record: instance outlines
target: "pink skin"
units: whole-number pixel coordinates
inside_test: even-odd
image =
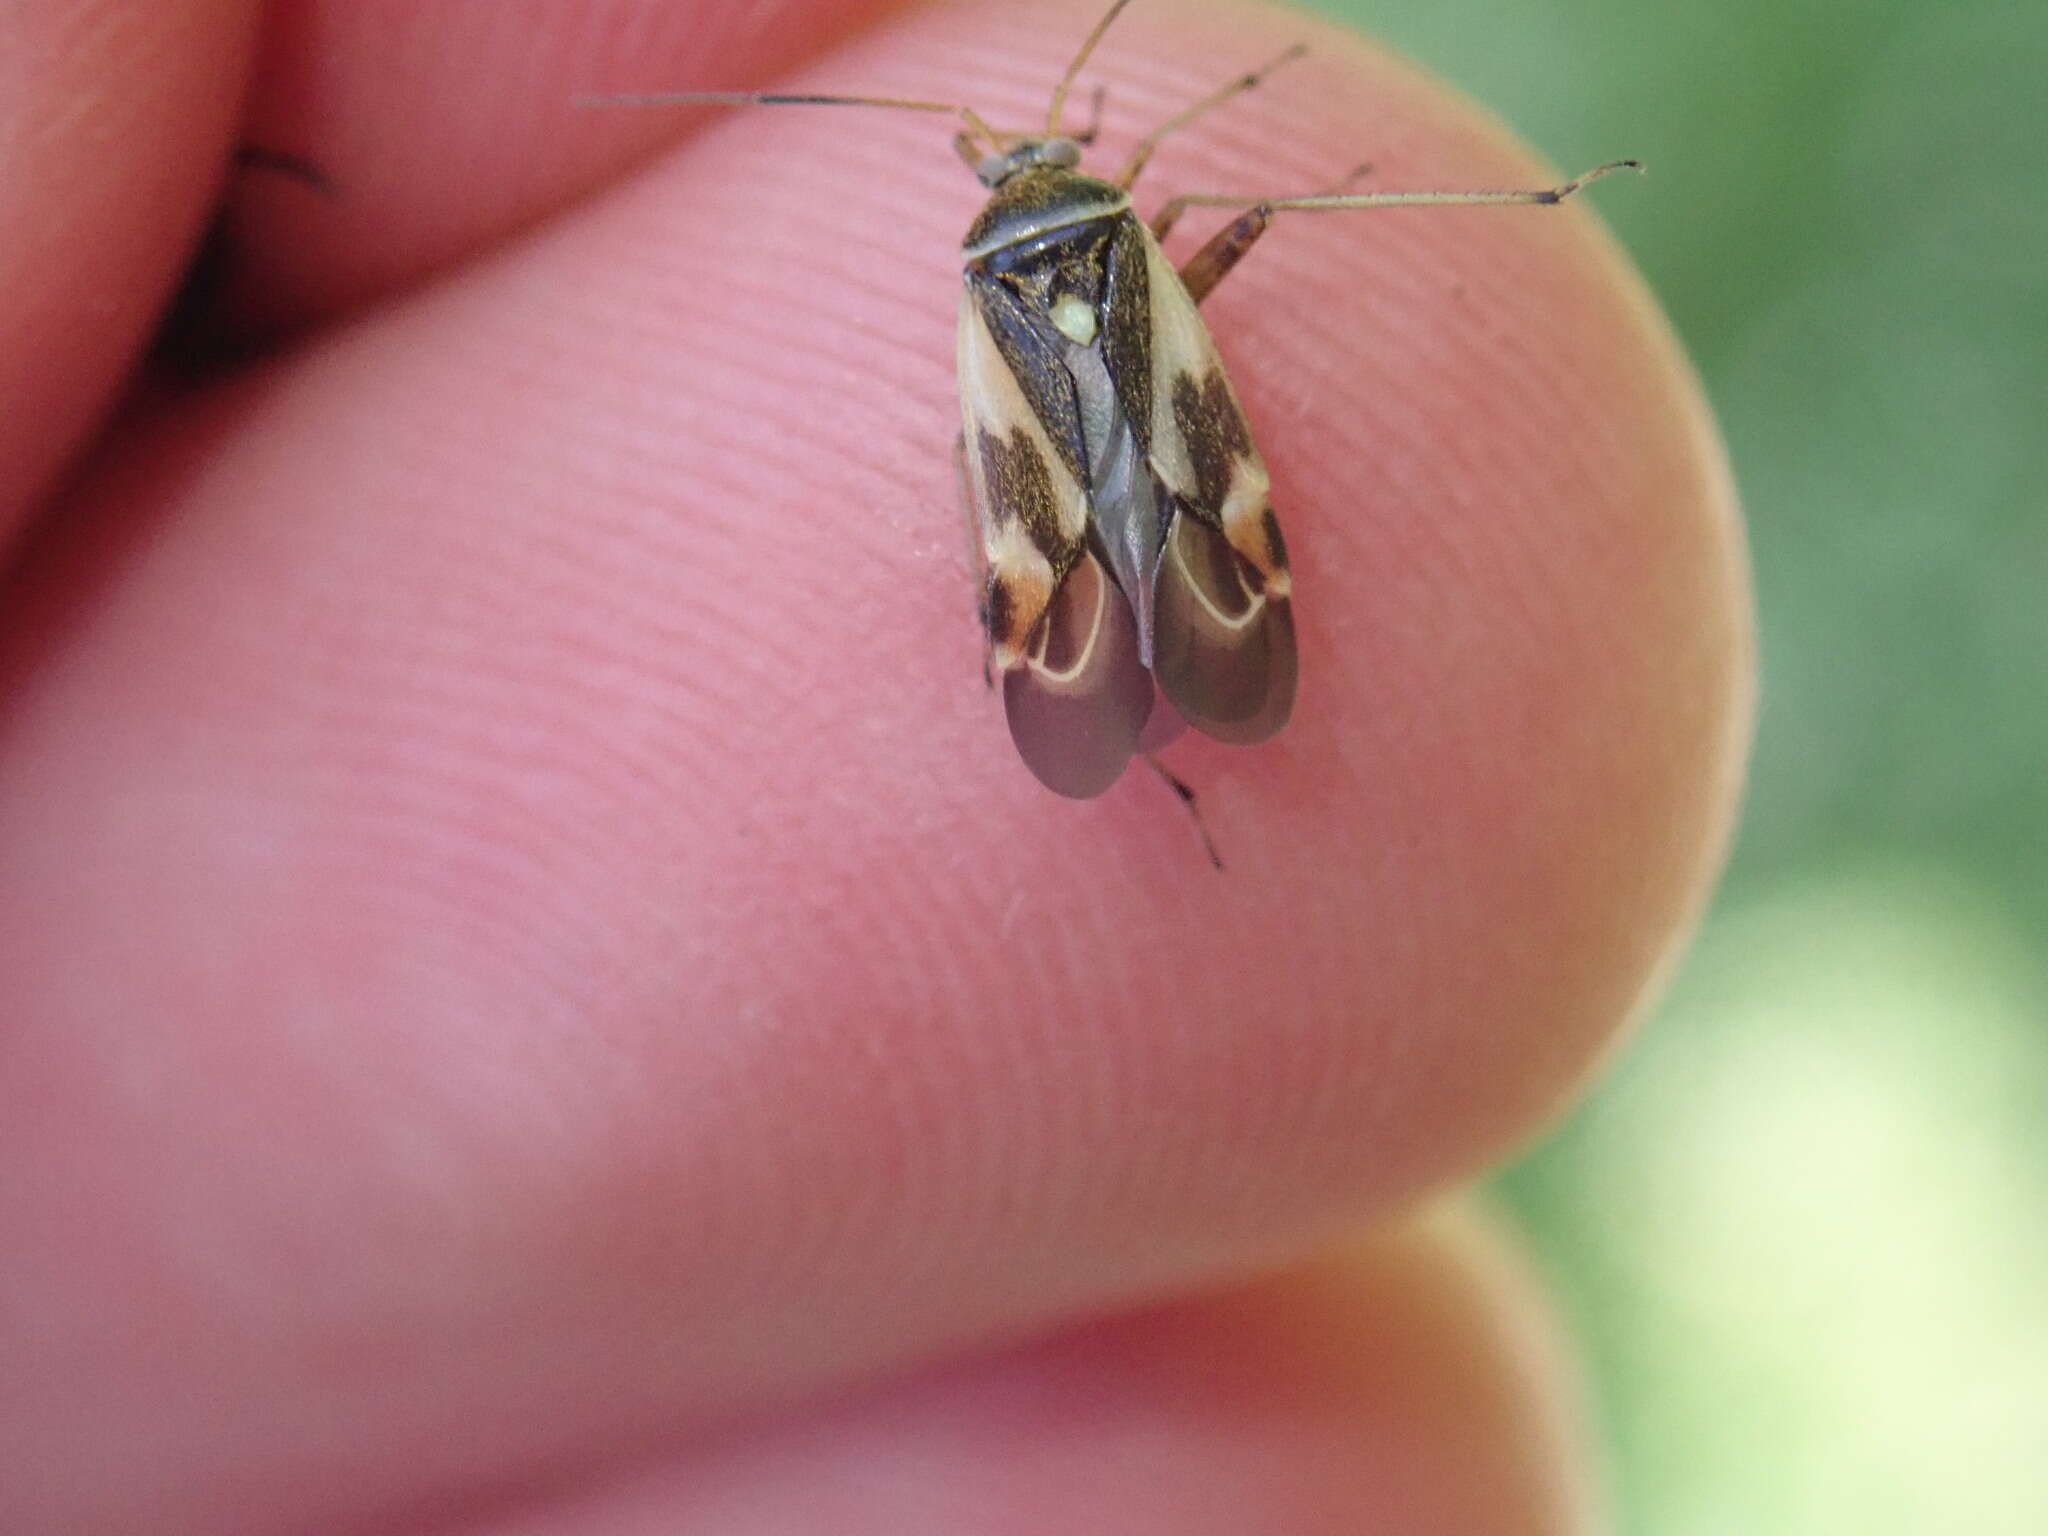
[[[577,90],[747,82],[972,96],[992,121],[1028,125],[1093,6],[924,9],[553,4],[493,26],[494,7],[302,4],[261,44],[248,6],[165,2],[162,32],[41,77],[0,203],[4,353],[0,510],[18,529],[0,585],[0,1233],[0,1527],[37,1530],[343,1528],[382,1518],[530,1520],[570,1485],[594,1502],[548,1529],[673,1529],[630,1501],[715,1486],[761,1530],[805,1528],[810,1468],[904,1499],[894,1530],[1032,1530],[1075,1486],[992,1400],[1049,1371],[1152,1449],[1067,1439],[1107,1502],[1201,1471],[1217,1530],[1290,1530],[1277,1489],[1320,1510],[1383,1509],[1414,1480],[1418,1530],[1571,1530],[1577,1477],[1557,1366],[1503,1339],[1525,1287],[1443,1230],[1383,1238],[1356,1287],[1314,1270],[880,1389],[871,1379],[1298,1258],[1490,1163],[1560,1108],[1631,1015],[1696,914],[1728,830],[1748,718],[1749,610],[1731,489],[1694,383],[1638,283],[1586,210],[1424,210],[1286,218],[1205,307],[1262,444],[1294,555],[1303,684],[1294,723],[1268,747],[1175,746],[1230,868],[1218,877],[1150,774],[1077,806],[1030,780],[979,680],[951,468],[954,247],[979,202],[938,118],[814,109],[657,115],[575,111]],[[1542,184],[1549,174],[1445,89],[1301,17],[1156,1],[1121,21],[1095,73],[1111,84],[1105,164],[1145,125],[1296,35],[1313,56],[1159,154],[1139,202],[1190,188],[1314,189],[1369,154],[1381,187]],[[276,177],[237,178],[238,318],[299,333],[291,352],[222,384],[152,382],[95,441],[239,137],[316,159],[343,189],[333,204]],[[1183,1338],[1231,1359],[1210,1413],[1165,1415],[1127,1380],[1132,1351]],[[1271,1340],[1302,1320],[1414,1367],[1342,1380]],[[43,3],[9,23],[73,61],[80,7]],[[1275,1403],[1321,1452],[1269,1453]],[[1500,1493],[1489,1520],[1445,1499],[1474,1479]],[[221,107],[254,47],[246,125]]]

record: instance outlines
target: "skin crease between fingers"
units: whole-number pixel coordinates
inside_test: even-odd
[[[890,8],[887,0],[698,0],[685,4],[624,0],[445,0],[297,0],[273,10],[250,93],[244,137],[255,144],[317,153],[339,184],[334,197],[316,197],[286,177],[246,176],[235,187],[236,262],[222,306],[230,323],[258,334],[335,316],[403,288],[558,211],[658,151],[691,122],[673,113],[620,113],[594,133],[565,113],[565,99],[579,92],[667,85],[714,66],[729,79],[770,81],[821,55]]]
[[[0,601],[9,708],[0,730],[0,924],[16,962],[0,1092],[15,1294],[38,1323],[10,1341],[21,1513],[184,1524],[331,1494],[362,1510],[774,1402],[933,1352],[1272,1259],[1479,1166],[1555,1108],[1617,1029],[1695,911],[1725,833],[1747,717],[1747,607],[1729,489],[1694,387],[1635,281],[1583,211],[1416,211],[1285,220],[1205,307],[1262,445],[1295,557],[1304,682],[1295,721],[1266,748],[1179,747],[1231,869],[1213,877],[1171,802],[1142,774],[1087,806],[1053,800],[1017,764],[977,676],[951,473],[953,249],[979,198],[931,119],[787,111],[704,122],[647,173],[257,371],[137,419],[67,499]],[[1297,17],[1157,5],[1126,16],[1094,74],[1112,84],[1108,149],[1297,35],[1315,56],[1159,155],[1140,206],[1188,186],[1313,188],[1370,153],[1380,186],[1533,184],[1547,175],[1467,107],[1354,41]],[[857,38],[799,81],[945,95],[965,79],[999,122],[1028,122],[1089,15],[1063,26],[986,7],[915,12]]]
[[[240,83],[254,44],[259,7],[247,0],[158,0],[140,6],[116,0],[16,1],[0,8],[0,358],[0,556],[5,554],[34,504],[107,412],[109,400],[146,338],[153,314],[171,292],[179,263],[200,227],[223,165]]]
[[[578,1469],[557,1488],[514,1486],[461,1515],[421,1521],[440,1536],[637,1536],[698,1530],[728,1536],[827,1531],[836,1536],[1036,1536],[1045,1532],[1113,1532],[1125,1536],[1353,1536],[1363,1529],[1412,1536],[1574,1536],[1605,1529],[1574,1369],[1514,1245],[1476,1212],[1455,1208],[1408,1219],[1327,1257],[1264,1279],[1063,1330],[1048,1338],[846,1396],[769,1424],[747,1424],[624,1466]]]

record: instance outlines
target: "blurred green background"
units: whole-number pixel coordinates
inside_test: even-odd
[[[1652,178],[1599,201],[1689,343],[1724,426],[1751,526],[1762,624],[1763,712],[1747,815],[1723,891],[1675,986],[1587,1104],[1502,1182],[1592,1351],[1622,1530],[1661,1536],[2048,1532],[2048,759],[2048,2],[1919,6],[1870,0],[1653,7],[1610,0],[1316,0],[1466,88],[1567,169],[1623,153],[1646,159]]]

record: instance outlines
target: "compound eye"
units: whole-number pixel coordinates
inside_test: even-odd
[[[1079,165],[1081,154],[1080,147],[1073,139],[1059,138],[1045,142],[1039,155],[1042,163],[1059,168],[1073,168]]]

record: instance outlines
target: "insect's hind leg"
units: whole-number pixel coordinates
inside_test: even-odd
[[[1643,171],[1641,161],[1626,159],[1603,163],[1559,185],[1547,188],[1457,191],[1403,191],[1348,194],[1340,190],[1303,196],[1263,197],[1228,194],[1185,194],[1175,197],[1155,216],[1150,226],[1155,238],[1162,238],[1189,206],[1247,208],[1268,218],[1278,212],[1348,210],[1397,207],[1448,206],[1553,205],[1564,202],[1595,181],[1618,171]],[[1352,173],[1354,178],[1370,169],[1369,164]]]
[[[1198,305],[1249,251],[1270,225],[1272,213],[1263,204],[1248,210],[1210,239],[1180,270],[1180,277],[1192,300]]]
[[[1196,791],[1190,786],[1163,766],[1151,752],[1142,754],[1146,764],[1177,797],[1187,812],[1210,863],[1219,873],[1225,869],[1200,811]]]
[[[1273,210],[1268,203],[1255,204],[1210,239],[1180,271],[1182,282],[1198,305],[1243,258],[1270,225]],[[1162,239],[1190,202],[1186,199],[1174,199],[1163,208],[1151,225],[1155,238]],[[1338,191],[1354,183],[1372,169],[1366,163],[1353,169],[1337,186]]]

